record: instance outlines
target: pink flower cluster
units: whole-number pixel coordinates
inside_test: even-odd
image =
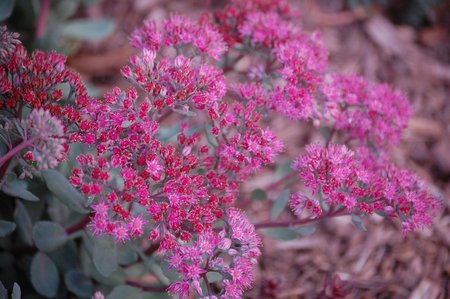
[[[238,26],[237,40],[243,43],[241,51],[245,51],[256,60],[263,56],[266,61],[260,61],[260,65],[264,65],[263,69],[259,70],[259,75],[254,77],[259,81],[264,82],[269,93],[267,107],[283,114],[294,120],[302,119],[307,120],[320,118],[319,110],[320,100],[323,96],[322,88],[327,62],[328,53],[321,40],[320,35],[316,32],[309,36],[302,32],[290,18],[290,14],[280,13],[276,5],[272,9],[262,10],[251,10],[241,15],[242,21]],[[220,28],[227,27],[227,20],[219,19]],[[261,55],[254,56],[255,52]],[[280,0],[277,4],[282,5]]]
[[[93,214],[90,225],[95,234],[109,234],[119,243],[144,236],[157,243],[172,269],[178,272],[180,280],[171,284],[169,291],[185,299],[194,294],[208,298],[241,298],[254,279],[252,271],[255,260],[260,254],[259,241],[254,228],[242,212],[233,208],[242,182],[266,165],[270,164],[283,149],[283,144],[271,130],[261,125],[273,109],[294,120],[314,121],[332,125],[341,137],[348,131],[350,140],[363,147],[354,149],[332,144],[324,148],[318,145],[310,145],[294,164],[305,184],[311,191],[311,198],[297,192],[290,200],[290,206],[298,217],[305,209],[318,219],[328,206],[336,210],[342,207],[350,214],[363,215],[378,212],[401,221],[404,232],[428,225],[439,207],[438,203],[410,173],[399,169],[377,156],[386,157],[384,138],[397,139],[409,116],[409,106],[401,94],[384,85],[375,85],[355,77],[327,76],[327,52],[318,34],[305,35],[292,21],[293,14],[284,1],[255,1],[246,2],[236,1],[215,15],[216,27],[205,14],[198,22],[175,14],[159,25],[150,20],[132,34],[131,43],[138,52],[122,70],[122,74],[134,85],[126,90],[116,88],[101,99],[92,100],[86,104],[79,124],[80,132],[70,135],[70,141],[86,143],[95,149],[95,153],[78,156],[79,168],[74,170],[69,181],[92,201]],[[252,56],[256,66],[248,69],[248,79],[236,84],[230,84],[225,76],[242,55]],[[170,138],[163,138],[167,117],[178,119],[180,124],[177,132]],[[215,292],[210,285],[213,272],[222,278],[214,284],[222,290]],[[224,60],[223,70],[211,64],[212,60]],[[382,148],[380,152],[367,150],[369,143]]]
[[[145,22],[144,26],[134,31],[131,37],[131,45],[140,50],[147,49],[151,51],[158,51],[163,46],[171,46],[176,48],[177,52],[188,53],[192,52],[185,46],[192,45],[197,52],[196,54],[194,50],[193,57],[197,54],[204,54],[218,61],[227,49],[227,47],[221,35],[215,27],[210,21],[208,15],[204,15],[200,20],[195,21],[181,15],[172,15],[169,19],[164,21],[160,31],[155,21],[150,20]]]
[[[341,210],[354,215],[369,215],[375,212],[400,221],[404,233],[429,225],[439,208],[439,202],[427,192],[425,185],[412,173],[394,166],[387,155],[389,146],[398,141],[412,110],[403,94],[385,85],[373,84],[359,77],[327,74],[327,52],[318,33],[305,34],[292,19],[297,15],[284,0],[233,1],[212,18],[206,14],[196,21],[174,14],[159,25],[150,20],[133,33],[129,41],[137,52],[120,72],[132,85],[125,90],[116,87],[99,99],[90,99],[78,76],[64,67],[65,57],[36,51],[30,58],[14,38],[0,29],[0,44],[8,44],[0,52],[0,107],[3,113],[19,119],[25,106],[32,110],[25,124],[30,134],[36,137],[35,148],[24,153],[27,163],[38,163],[53,168],[62,157],[68,143],[82,143],[92,150],[77,157],[78,166],[69,179],[87,198],[92,210],[90,227],[95,235],[108,234],[119,243],[145,236],[158,245],[160,252],[180,278],[168,288],[171,293],[185,299],[194,294],[204,298],[241,298],[254,280],[253,269],[260,252],[260,239],[243,212],[233,207],[244,181],[270,163],[283,151],[284,145],[269,128],[271,112],[276,111],[294,120],[311,121],[332,127],[333,137],[345,140],[344,144],[327,143],[325,148],[317,144],[307,145],[305,153],[297,158],[293,165],[311,194],[295,193],[288,202],[295,215],[300,216],[306,209],[313,218],[320,218],[324,212]],[[241,58],[250,57],[253,64],[234,80],[227,74]],[[70,85],[70,92],[65,98],[59,86],[64,83]],[[177,127],[171,127],[172,120],[178,121]],[[173,132],[172,136],[164,136],[167,130]],[[210,281],[215,276],[221,276],[217,281]],[[214,65],[219,60],[222,68]],[[68,106],[61,102],[74,102]]]
[[[18,162],[23,166],[23,174],[31,176],[34,170],[43,170],[56,167],[64,157],[69,147],[66,134],[77,129],[75,124],[79,121],[80,109],[88,102],[88,96],[86,90],[77,73],[65,68],[65,56],[58,54],[35,51],[29,56],[21,43],[17,40],[18,35],[7,32],[5,27],[0,27],[0,86],[0,105],[1,113],[0,127],[4,132],[4,140],[9,140],[7,146],[10,153],[16,154],[7,159],[2,159],[0,165],[4,169],[14,156],[18,158]],[[68,85],[70,91],[66,96],[63,92],[63,85]]]
[[[327,77],[325,86],[323,90],[327,96],[324,110],[325,117],[331,120],[334,124],[334,128],[367,145],[373,144],[379,148],[384,148],[389,145],[394,145],[399,141],[401,133],[406,126],[409,118],[412,113],[411,107],[405,96],[399,90],[394,90],[386,84],[374,84],[361,77],[335,74]]]
[[[159,29],[152,21],[133,33],[132,44],[138,48],[138,54],[131,58],[130,65],[123,68],[122,73],[134,86],[125,91],[116,88],[101,99],[91,100],[85,107],[79,124],[80,132],[70,135],[70,142],[81,142],[95,148],[95,154],[80,155],[77,159],[80,168],[75,168],[69,181],[92,201],[93,214],[90,226],[96,235],[107,234],[113,236],[117,243],[146,235],[168,256],[172,266],[177,269],[183,278],[180,282],[172,284],[170,290],[184,297],[193,290],[200,294],[200,281],[207,282],[208,267],[213,267],[225,275],[223,298],[239,298],[244,290],[249,287],[253,279],[251,273],[259,252],[259,241],[252,226],[242,212],[229,208],[238,196],[240,184],[263,166],[273,162],[274,157],[283,150],[283,144],[269,129],[261,127],[260,122],[265,109],[264,91],[256,85],[235,85],[238,100],[230,102],[224,100],[227,86],[222,71],[198,56],[204,51],[213,58],[212,49],[219,49],[223,41],[211,25],[195,22],[183,17],[173,16]],[[162,126],[164,118],[175,113],[183,117],[174,141],[162,138]],[[202,46],[198,32],[200,24],[211,28],[211,49]],[[195,46],[200,52],[188,58],[186,44]],[[181,53],[173,56],[161,46],[177,48]],[[219,258],[221,254],[229,255],[232,260]],[[226,226],[218,236],[216,230],[221,226]],[[205,257],[209,257],[210,265],[205,267]]]
[[[290,200],[290,205],[297,217],[305,210],[309,211],[313,217],[320,217],[323,211],[323,204],[333,207],[344,207],[350,214],[363,215],[369,215],[375,212],[385,215],[389,218],[397,218],[402,224],[403,234],[430,225],[432,220],[441,207],[441,203],[428,193],[424,183],[409,171],[395,166],[385,157],[377,157],[376,154],[364,148],[359,148],[355,151],[349,149],[344,145],[331,144],[325,148],[314,144],[306,146],[306,153],[298,157],[293,166],[299,173],[300,177],[310,191],[312,195],[319,194],[317,199],[307,197],[301,193],[294,194]]]
[[[200,279],[204,278],[209,291],[211,287],[208,278],[208,274],[215,273],[222,277],[217,282],[222,285],[223,289],[220,293],[209,297],[210,298],[242,298],[244,291],[249,288],[254,280],[253,267],[256,263],[256,259],[260,254],[260,241],[253,226],[241,211],[232,208],[227,211],[227,214],[224,220],[228,222],[229,228],[222,230],[218,233],[211,229],[201,232],[198,236],[197,240],[192,244],[183,243],[183,244],[176,243],[168,258],[170,268],[176,269],[179,274],[183,277],[183,281],[174,283],[169,287],[169,292],[174,295],[178,295],[181,299],[185,298],[189,298],[192,288],[200,297],[205,295],[200,286]]]
[[[253,26],[261,26],[262,29],[265,25],[258,22],[256,19],[260,17],[265,18],[259,13],[268,13],[272,15],[274,19],[268,21],[272,23],[278,23],[279,15],[283,18],[290,18],[298,15],[298,12],[291,8],[287,1],[283,0],[251,0],[247,1],[231,0],[229,4],[223,9],[216,12],[215,14],[215,18],[219,26],[219,29],[229,47],[233,47],[238,43],[243,43],[242,29],[244,32],[244,36]],[[261,37],[266,33],[259,31]],[[248,19],[252,19],[251,24],[247,22]],[[268,29],[273,31],[273,26]],[[264,38],[259,40],[260,43]],[[257,42],[258,38],[254,41]]]

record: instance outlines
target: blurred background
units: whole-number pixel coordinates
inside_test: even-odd
[[[407,92],[415,111],[399,146],[393,152],[395,159],[405,166],[415,171],[431,185],[432,192],[444,200],[444,208],[432,229],[402,237],[396,225],[378,218],[366,219],[366,232],[358,231],[348,218],[331,219],[320,223],[313,234],[290,241],[264,240],[263,254],[257,274],[258,282],[248,296],[254,298],[315,298],[324,289],[351,285],[355,289],[352,298],[450,298],[450,19],[450,1],[438,0],[308,0],[291,2],[303,12],[300,21],[305,31],[320,31],[330,53],[330,70],[363,75],[371,80],[388,83]],[[120,67],[126,64],[133,50],[128,46],[128,35],[146,19],[163,19],[173,11],[197,17],[205,10],[217,10],[227,4],[224,0],[52,0],[0,0],[0,22],[6,23],[10,30],[19,32],[28,49],[52,50],[68,55],[68,64],[79,72],[87,83],[92,96],[98,96],[115,86],[127,86],[126,82],[119,74]],[[275,120],[275,128],[292,152],[286,153],[286,159],[294,157],[306,143],[316,137],[307,129],[292,130],[282,118]],[[250,214],[256,219],[266,217],[269,212],[263,202],[254,205]],[[264,173],[251,181],[246,188],[250,190],[264,183],[271,174]]]

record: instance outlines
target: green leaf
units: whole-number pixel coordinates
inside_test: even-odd
[[[93,5],[98,4],[103,0],[81,0],[83,5],[85,6],[89,6]]]
[[[34,224],[33,231],[33,239],[37,248],[42,251],[47,252],[53,251],[66,242],[68,238],[68,236],[64,228],[60,225],[56,223],[48,221],[40,221]]]
[[[137,261],[138,257],[137,253],[128,242],[124,244],[121,244],[117,246],[118,254],[118,264],[123,265],[129,265]]]
[[[117,269],[118,265],[118,256],[117,249],[114,243],[111,238],[107,237],[102,237],[97,239],[94,245],[93,254],[93,262],[96,268],[101,275],[108,277]]]
[[[139,256],[142,260],[144,265],[150,272],[156,276],[161,283],[165,284],[169,284],[171,280],[167,278],[166,274],[164,272],[161,265],[161,260],[157,258],[153,255],[149,257],[145,255],[143,251],[139,248],[135,251],[137,251]],[[168,267],[168,262],[166,266]],[[179,277],[175,278],[178,279]]]
[[[291,167],[292,161],[289,160],[282,164],[281,164],[276,168],[274,176],[274,181],[277,181],[281,179],[293,171],[293,170]]]
[[[80,262],[80,252],[78,251],[78,247],[77,243],[73,240],[69,240],[58,248],[51,252],[47,253],[57,267],[61,272],[66,272],[77,267]]]
[[[130,286],[126,285],[119,285],[121,286],[116,286],[112,291],[106,298],[107,299],[138,299],[142,298],[141,290],[135,287]]]
[[[173,299],[173,297],[168,294],[166,293],[168,292],[162,292],[158,293],[154,292],[145,292],[143,293],[142,294],[142,299]]]
[[[16,228],[16,224],[13,222],[2,220],[0,220],[0,237],[3,237],[9,234],[15,230]]]
[[[0,22],[1,22],[9,18],[12,13],[13,9],[15,5],[15,0],[1,0],[0,3]]]
[[[55,265],[51,259],[44,253],[38,252],[33,258],[31,264],[31,281],[33,286],[38,293],[44,296],[51,298],[56,296],[58,290],[59,284],[59,278],[58,271]]]
[[[180,279],[180,277],[175,268],[170,268],[170,265],[168,261],[165,260],[167,259],[162,259],[160,262],[160,267],[164,276],[170,281],[176,281]]]
[[[209,284],[210,283],[223,281],[223,275],[217,272],[207,272],[206,276],[207,276]]]
[[[109,286],[113,287],[125,283],[127,278],[126,272],[120,267],[115,271],[108,277],[106,277],[99,273],[95,266],[92,263],[88,265],[88,267],[87,272],[92,279],[103,285]]]
[[[281,193],[272,206],[271,213],[271,219],[276,219],[280,214],[286,207],[290,196],[290,190],[286,189]]]
[[[298,235],[303,236],[308,236],[314,233],[315,231],[316,230],[314,225],[306,225],[308,226],[303,226],[295,229],[295,231]]]
[[[69,18],[75,14],[80,4],[79,0],[58,0],[60,1],[56,1],[55,6],[51,11],[51,12],[55,19],[60,20],[60,21],[65,20]]]
[[[32,223],[27,211],[24,205],[18,200],[16,200],[16,208],[13,216],[14,220],[17,225],[19,233],[22,237],[24,241],[26,244],[31,246],[33,244],[32,235]]]
[[[206,124],[205,127],[205,131],[207,139],[209,144],[215,148],[217,148],[218,144],[216,136],[212,135],[211,132],[212,126],[210,124]]]
[[[24,199],[24,200],[36,202],[40,199],[32,193],[25,188],[27,188],[27,184],[25,182],[21,181],[15,181],[9,182],[7,181],[2,185],[1,190],[6,194],[13,197]]]
[[[276,228],[269,228],[261,229],[261,232],[265,235],[273,239],[284,240],[291,240],[296,238],[297,236],[296,232],[293,229],[285,227],[278,227]]]
[[[46,183],[48,189],[60,200],[70,208],[76,212],[84,214],[89,212],[83,206],[85,201],[83,197],[70,183],[62,174],[57,171],[53,170],[47,170],[42,172],[43,177]]]
[[[63,23],[59,29],[60,34],[64,37],[69,38],[82,40],[87,41],[97,41],[101,39],[105,38],[111,34],[115,28],[115,24],[113,20],[104,18],[104,19],[93,20],[89,19],[79,19],[70,21]]]
[[[176,137],[176,135],[180,132],[180,128],[178,125],[174,127],[169,127],[161,126],[158,131],[157,134],[157,138],[158,140],[163,142],[168,141]]]
[[[88,277],[81,273],[77,270],[70,270],[65,274],[64,281],[67,289],[79,297],[86,298],[91,297],[94,290],[94,287],[92,282]]]
[[[324,139],[327,140],[330,138],[331,132],[331,128],[327,126],[324,126],[319,129],[319,130]]]
[[[365,226],[360,217],[354,214],[352,214],[352,221],[357,228],[363,231],[366,231],[367,230]]]
[[[11,295],[11,299],[21,299],[21,289],[19,285],[15,282],[13,286],[13,291]]]
[[[1,281],[0,282],[0,297],[1,299],[8,298],[8,291],[5,287]]]
[[[265,191],[261,189],[257,188],[258,189],[254,189],[251,194],[251,198],[254,200],[262,201],[267,199],[267,195]]]

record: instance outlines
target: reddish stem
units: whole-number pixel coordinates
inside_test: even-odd
[[[267,186],[265,190],[268,191],[276,189],[281,186],[288,181],[296,176],[296,172],[294,171],[279,179],[278,181],[274,182],[268,186]]]
[[[331,211],[320,218],[308,219],[299,219],[284,221],[269,221],[258,223],[254,225],[256,229],[267,228],[283,227],[287,227],[295,225],[300,225],[318,221],[329,218],[349,215],[345,210],[344,208],[341,208],[333,212],[334,211]]]
[[[41,0],[40,8],[35,27],[35,38],[40,38],[45,34],[48,17],[50,9],[51,1],[52,0]]]
[[[71,234],[77,231],[84,229],[86,226],[90,221],[91,217],[93,214],[91,212],[90,214],[86,215],[81,221],[67,228],[66,231],[69,234]]]
[[[127,279],[126,282],[126,284],[139,288],[143,291],[150,292],[166,292],[166,291],[168,287],[166,286],[154,286],[146,285],[141,282],[132,280],[131,279]]]
[[[10,160],[21,151],[30,146],[39,138],[35,136],[27,140],[25,140],[21,142],[9,151],[3,156],[0,159],[0,167],[2,167],[5,163],[9,163]]]
[[[326,142],[326,147],[327,149],[329,145],[333,138],[336,131],[335,127],[334,125],[330,132],[330,134]]]

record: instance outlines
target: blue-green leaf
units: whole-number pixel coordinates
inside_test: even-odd
[[[79,19],[70,21],[63,23],[59,29],[61,36],[68,38],[77,39],[87,41],[96,41],[105,38],[111,34],[115,28],[115,24],[113,20],[104,18],[104,19],[93,20],[91,19]]]
[[[55,5],[51,12],[55,19],[60,20],[65,20],[69,18],[75,14],[79,6],[80,5],[79,0],[58,0],[60,1],[56,1]]]
[[[59,284],[59,278],[58,271],[55,265],[51,259],[44,253],[38,252],[33,258],[31,264],[31,281],[33,286],[38,293],[44,296],[51,298],[56,296],[58,290]]]
[[[180,128],[178,125],[173,127],[168,127],[162,126],[160,127],[157,133],[157,139],[160,141],[164,142],[172,140],[176,140],[176,135],[180,132]]]
[[[286,189],[281,193],[272,206],[271,213],[271,219],[276,219],[280,214],[286,207],[290,196],[290,190]]]
[[[85,209],[83,205],[85,201],[83,197],[70,183],[62,174],[57,171],[53,170],[47,170],[42,172],[43,177],[46,183],[48,189],[60,200],[70,208],[75,211],[84,214],[89,212]]]
[[[261,232],[265,235],[273,239],[284,240],[291,240],[296,238],[297,236],[296,232],[290,228],[286,227],[278,227],[276,228],[269,228],[261,229]]]
[[[354,214],[352,214],[352,221],[357,228],[363,231],[366,231],[367,230],[365,226],[360,217]]]
[[[298,228],[295,228],[295,231],[298,235],[303,236],[308,236],[314,233],[316,230],[314,225],[305,225],[307,226],[302,226]]]
[[[16,224],[13,222],[2,220],[0,220],[0,237],[3,237],[9,234],[15,230],[16,228]]]
[[[125,285],[119,285],[121,286],[116,286],[112,291],[106,298],[107,299],[138,299],[142,298],[141,290],[137,288],[131,286]]]
[[[215,148],[217,148],[218,144],[216,136],[211,133],[212,127],[210,124],[206,124],[205,127],[205,131],[207,139],[209,144]]]
[[[8,298],[8,291],[5,287],[1,281],[0,282],[0,298]]]
[[[258,189],[254,189],[251,194],[251,198],[254,200],[262,201],[267,199],[267,195],[265,191],[261,189],[257,188]]]
[[[15,282],[13,286],[13,291],[11,295],[11,299],[21,299],[21,289],[19,285]]]
[[[86,298],[91,297],[94,290],[93,284],[91,280],[83,274],[76,270],[69,270],[65,275],[64,279],[67,289],[79,297]]]
[[[284,163],[281,164],[276,168],[274,176],[274,181],[277,181],[281,179],[293,171],[293,170],[291,167],[292,161],[289,160]]]
[[[33,239],[37,248],[42,251],[47,252],[52,251],[56,249],[67,241],[68,236],[64,228],[60,225],[56,223],[48,221],[40,221],[34,224],[33,231]]]
[[[130,244],[126,243],[127,244],[121,244],[117,246],[118,256],[118,264],[123,265],[128,265],[133,263],[137,261],[138,257],[137,253]]]
[[[169,263],[166,259],[162,259],[160,262],[160,269],[161,269],[164,276],[170,281],[176,281],[180,279],[180,277],[176,269],[172,268],[171,268]]]
[[[2,185],[1,189],[4,193],[13,197],[24,199],[24,200],[36,202],[40,199],[32,193],[25,188],[27,188],[27,184],[25,182],[21,181],[13,181],[11,182],[7,181]]]
[[[16,200],[16,208],[13,216],[14,220],[17,225],[18,231],[21,236],[26,244],[31,246],[33,244],[32,237],[32,223],[27,211],[24,205],[18,200]]]
[[[114,243],[111,238],[107,237],[102,237],[97,239],[94,245],[93,254],[93,262],[96,268],[101,275],[108,277],[117,269],[118,265],[118,256],[117,249]]]
[[[13,9],[15,5],[15,0],[1,0],[0,3],[0,23],[8,18],[9,18],[12,13]]]

